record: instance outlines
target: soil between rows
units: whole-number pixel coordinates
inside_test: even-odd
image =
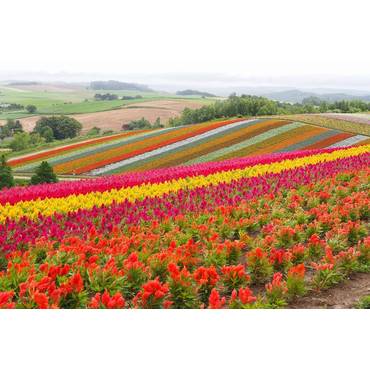
[[[318,309],[322,308],[343,309],[354,308],[357,303],[358,303],[359,299],[370,294],[370,273],[356,273],[351,276],[339,284],[327,290],[319,292],[314,291],[306,296],[298,299],[287,306],[287,308],[302,309]]]

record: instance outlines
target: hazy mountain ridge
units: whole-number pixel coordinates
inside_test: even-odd
[[[312,98],[316,98],[321,101],[332,102],[346,100],[362,100],[368,102],[370,101],[370,95],[354,95],[343,93],[332,93],[320,94],[306,91],[298,90],[286,90],[288,91],[283,91],[264,94],[262,95],[270,99],[280,101],[294,103],[302,103],[305,99]]]

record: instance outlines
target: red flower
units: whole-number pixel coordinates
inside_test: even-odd
[[[11,301],[14,295],[14,293],[13,291],[9,291],[7,292],[0,292],[0,308],[15,308],[15,303]]]
[[[33,299],[37,305],[39,309],[47,309],[48,307],[48,298],[46,294],[37,292],[35,293],[34,294]]]
[[[77,292],[81,292],[82,291],[84,287],[83,280],[80,274],[79,273],[75,273],[70,279],[69,282],[71,289]]]
[[[89,304],[90,309],[91,308],[95,308],[96,309],[101,307],[111,309],[124,308],[125,304],[125,301],[121,294],[122,293],[117,292],[116,294],[111,297],[107,291],[105,291],[102,296],[99,292],[93,297],[92,298]]]
[[[304,264],[300,264],[295,266],[294,266],[290,268],[288,272],[288,276],[293,276],[297,277],[304,278],[305,272],[305,268]]]
[[[142,286],[142,290],[137,294],[133,300],[134,305],[137,306],[141,303],[141,306],[145,308],[160,308],[163,302],[163,299],[166,295],[168,293],[169,289],[167,284],[163,284],[157,279],[149,281]]]
[[[287,291],[286,284],[283,280],[283,275],[279,272],[278,272],[273,275],[273,277],[272,282],[265,285],[266,289],[269,293],[272,293],[275,289],[282,290],[284,292],[286,292]]]
[[[195,271],[193,276],[194,276],[195,281],[200,285],[206,285],[215,286],[218,280],[219,280],[219,275],[217,274],[216,267],[212,266],[208,268],[201,266]]]
[[[214,288],[213,288],[209,297],[209,308],[214,309],[218,309],[222,308],[225,304],[226,300],[224,296],[221,300],[220,297],[219,292]]]
[[[322,264],[318,264],[313,262],[311,264],[314,269],[318,271],[332,270],[334,268],[334,264],[326,263]]]
[[[253,295],[252,291],[247,287],[245,288],[240,288],[238,292],[234,289],[231,296],[231,302],[235,301],[238,298],[243,305],[252,303],[256,301],[256,297],[254,296]]]

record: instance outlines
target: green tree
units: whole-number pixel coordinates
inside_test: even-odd
[[[36,170],[34,175],[31,178],[31,184],[51,183],[55,183],[58,182],[57,176],[55,174],[52,167],[45,161],[44,160]]]
[[[46,141],[48,141],[43,137],[41,136],[37,133],[31,133],[30,136],[30,142],[32,146],[37,146],[42,144]]]
[[[48,126],[46,126],[41,130],[41,134],[38,134],[46,140],[46,142],[50,142],[54,141],[54,134],[52,129]],[[39,133],[34,133],[37,134]]]
[[[44,130],[47,126],[53,131],[53,135],[56,140],[61,140],[63,139],[76,137],[80,132],[82,128],[81,123],[71,117],[63,116],[52,116],[50,117],[43,117],[37,121],[34,131],[38,133],[42,136]]]
[[[7,163],[4,155],[1,156],[0,167],[0,189],[2,189],[6,187],[9,188],[15,185],[14,180],[12,173],[12,169]]]
[[[155,128],[162,128],[163,126],[160,121],[160,117],[157,117],[157,118],[153,124],[152,127]]]
[[[37,107],[34,105],[27,105],[26,108],[27,112],[31,114],[35,113],[37,111]]]
[[[9,144],[9,146],[12,150],[16,151],[20,151],[25,149],[29,147],[31,143],[31,141],[30,134],[29,134],[25,132],[18,132],[20,133],[16,133],[13,138]]]

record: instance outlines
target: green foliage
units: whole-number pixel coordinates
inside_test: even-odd
[[[4,154],[2,157],[1,155],[0,170],[0,189],[7,187],[8,188],[9,188],[15,185],[14,180],[12,173],[11,167],[7,165],[7,164]]]
[[[51,183],[55,183],[59,181],[53,171],[53,168],[45,161],[44,160],[36,170],[35,174],[31,178],[31,184]]]
[[[370,295],[362,297],[356,306],[357,308],[362,309],[370,309]]]
[[[95,126],[96,127],[91,128],[87,133],[88,136],[92,136],[99,135],[101,131],[101,129],[100,128]]]
[[[345,112],[343,113],[366,111],[370,110],[370,103],[366,103],[362,101],[341,101],[330,103],[322,102],[317,106],[318,101],[306,100],[301,104],[297,103],[294,104],[275,101],[262,97],[247,95],[242,95],[239,97],[232,93],[227,100],[218,101],[213,104],[196,109],[185,108],[180,117],[170,119],[168,123],[172,126],[185,125],[203,122],[214,119],[233,117],[240,116],[260,116],[282,114],[293,114],[333,112]]]
[[[144,118],[142,118],[138,120],[134,120],[126,124],[123,124],[122,126],[122,130],[131,130],[148,129],[153,127],[149,121],[143,117]],[[156,124],[160,126],[161,128],[160,122],[157,117]]]
[[[17,133],[23,132],[23,128],[22,125],[19,120],[8,119],[5,125],[1,126],[0,127],[0,139],[3,139],[7,137],[11,137],[15,135]]]
[[[53,137],[57,140],[61,140],[63,139],[76,137],[80,132],[82,128],[82,124],[73,118],[65,116],[52,116],[50,117],[43,117],[37,121],[34,131],[38,133],[42,136],[46,128],[49,127],[53,133]]]
[[[100,101],[106,101],[117,100],[118,98],[119,97],[115,94],[108,93],[104,94],[97,93],[96,95],[95,93],[94,99]]]
[[[26,111],[31,114],[35,113],[37,111],[37,107],[35,105],[31,104],[26,106]]]
[[[20,132],[15,134],[12,140],[10,141],[9,146],[13,151],[21,151],[27,149],[27,148],[36,146],[40,145],[45,142],[45,139],[42,137],[37,133],[32,133],[30,134],[26,132]]]
[[[39,135],[44,138],[46,142],[50,142],[54,141],[54,133],[51,127],[47,126],[42,129],[40,134]]]
[[[29,134],[25,132],[21,132],[15,134],[12,140],[9,144],[9,146],[12,150],[16,151],[20,151],[25,149],[29,147],[31,142]]]

